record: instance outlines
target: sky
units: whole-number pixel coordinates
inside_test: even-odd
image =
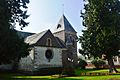
[[[25,21],[30,22],[28,26],[22,29],[24,30],[21,31],[29,32],[38,33],[43,31],[46,30],[51,29],[49,30],[53,31],[57,25],[58,22],[61,16],[64,14],[73,27],[77,32],[77,34],[78,36],[82,34],[81,31],[83,29],[82,22],[82,18],[80,16],[80,11],[83,10],[83,0],[30,0],[30,3],[28,5],[28,14],[31,16]],[[17,30],[20,30],[20,27],[17,27]]]

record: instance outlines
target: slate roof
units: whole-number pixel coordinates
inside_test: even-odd
[[[34,34],[32,35],[27,37],[25,40],[25,42],[30,44],[31,45],[36,44],[48,31],[49,31],[51,30],[47,30],[40,33],[36,34]],[[57,41],[56,45],[57,44],[58,44],[60,48],[66,48],[66,46],[63,41],[58,38],[59,37],[54,37],[55,41]]]
[[[61,48],[66,48],[66,46],[64,42],[60,39],[57,37],[55,37]]]
[[[76,33],[76,32],[72,26],[64,15],[65,14],[63,14],[58,23],[56,29],[55,27],[54,33],[64,30],[70,32]]]
[[[25,39],[25,42],[31,44],[29,45],[34,44],[45,34],[48,30],[41,32],[40,33],[29,36]]]

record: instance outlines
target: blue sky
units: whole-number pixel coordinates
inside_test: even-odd
[[[45,30],[50,29],[52,32],[53,30],[56,26],[59,20],[63,13],[63,11],[65,15],[71,24],[78,33],[78,35],[81,35],[81,30],[83,29],[82,22],[82,18],[80,16],[80,10],[84,9],[83,8],[83,0],[30,0],[30,3],[28,5],[28,14],[30,14],[30,16],[26,21],[30,22],[30,23],[27,27],[23,28],[23,31],[30,32],[38,33]],[[19,29],[21,28],[17,27],[18,30],[21,30]],[[64,8],[63,6],[64,3]]]

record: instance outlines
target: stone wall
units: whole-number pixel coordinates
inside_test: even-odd
[[[43,68],[49,68],[58,67],[62,67],[63,66],[62,63],[62,49],[60,48],[44,47],[43,47],[35,46],[37,47],[33,47],[35,48],[30,51],[30,55],[26,57],[21,59],[19,64],[19,68],[20,70],[31,71],[36,71]],[[53,57],[49,62],[48,60],[45,56],[45,55],[46,50],[50,49],[51,49],[53,53]]]
[[[12,68],[12,64],[1,64],[0,67],[1,70],[11,70]]]
[[[60,31],[60,32],[53,33],[55,37],[57,37],[64,41],[65,43],[65,32],[64,31]]]
[[[30,55],[24,58],[21,58],[20,62],[19,63],[19,70],[30,71],[34,71],[34,67],[32,66],[34,66],[32,58],[31,59]]]
[[[36,67],[37,68],[44,68],[57,67],[62,67],[62,57],[61,53],[62,55],[62,50],[59,48],[43,47],[35,47],[35,59],[34,64]],[[51,61],[49,62],[48,60],[45,56],[46,49],[47,51],[48,49],[52,50],[53,54],[53,58],[49,60]]]

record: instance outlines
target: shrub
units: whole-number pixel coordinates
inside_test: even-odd
[[[87,62],[84,60],[80,58],[78,60],[78,67],[81,69],[85,69],[85,66],[87,66]]]
[[[104,68],[102,67],[106,64],[104,60],[97,58],[93,60],[92,63],[93,64],[95,65],[96,69]]]

